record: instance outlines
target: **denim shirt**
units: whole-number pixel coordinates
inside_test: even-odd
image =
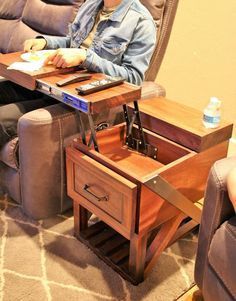
[[[152,17],[148,10],[141,4],[139,0],[123,0],[108,20],[102,21],[99,24],[92,43],[87,52],[87,56],[82,66],[93,72],[99,72],[113,76],[120,76],[132,83],[139,85],[144,79],[145,71],[147,70],[156,42],[156,27]],[[99,10],[103,7],[103,0],[87,0],[80,8],[78,13],[74,21],[69,28],[69,34],[65,37],[53,37],[43,36],[47,41],[47,49],[68,48],[79,48],[81,44],[88,35],[92,28]]]

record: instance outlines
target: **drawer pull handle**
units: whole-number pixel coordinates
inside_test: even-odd
[[[96,195],[90,190],[89,191],[90,186],[87,184],[86,183],[83,189],[85,191],[97,199],[97,201],[108,201],[109,199],[108,195],[102,196],[100,197]]]

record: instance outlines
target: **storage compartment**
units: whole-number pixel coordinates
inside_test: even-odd
[[[111,217],[117,222],[124,224],[127,230],[131,229],[131,207],[136,207],[135,220],[135,232],[139,233],[151,230],[181,212],[177,207],[172,205],[171,199],[166,201],[165,193],[172,194],[171,190],[175,190],[192,202],[198,202],[203,196],[207,177],[210,167],[217,158],[224,157],[228,146],[228,142],[224,142],[209,149],[201,153],[197,153],[188,149],[154,133],[144,129],[145,141],[157,149],[156,159],[150,158],[143,154],[129,148],[126,144],[126,126],[123,124],[97,132],[97,140],[99,147],[99,153],[83,145],[79,139],[74,141],[74,150],[78,149],[82,154],[74,152],[73,160],[77,162],[74,168],[74,184],[73,188],[74,192],[82,196],[95,206],[100,209]],[[157,178],[167,183],[167,189],[163,189],[163,194],[151,190],[146,184],[149,180]],[[134,131],[134,137],[138,135],[138,131]],[[134,200],[136,205],[126,205],[132,203]],[[124,211],[128,216],[124,219]],[[139,194],[133,193],[138,189]],[[98,198],[104,198],[100,202]]]
[[[107,217],[111,221],[111,225],[127,237],[129,237],[132,225],[132,218],[133,206],[135,206],[137,197],[137,187],[135,184],[87,156],[80,152],[76,152],[76,157],[73,157],[74,165],[73,165],[74,191],[80,199],[81,204],[86,208],[94,213],[101,218]]]
[[[167,139],[149,131],[144,129],[144,134],[146,142],[156,148],[156,158],[150,158],[137,151],[131,149],[127,147],[126,142],[126,128],[125,124],[119,124],[119,125],[97,132],[97,139],[99,147],[99,153],[108,158],[112,161],[116,163],[117,167],[123,169],[138,178],[140,177],[144,177],[150,174],[163,166],[168,164],[180,158],[185,156],[191,152],[190,150]],[[134,128],[133,134],[134,138],[138,138],[138,130]]]
[[[75,139],[70,147],[66,148],[68,194],[74,201],[75,235],[123,276],[127,279],[136,284],[142,281],[150,271],[163,250],[174,241],[199,224],[201,216],[201,204],[209,171],[215,161],[226,156],[228,147],[228,138],[219,143],[211,143],[211,137],[217,136],[215,131],[208,135],[208,139],[204,138],[208,147],[198,153],[146,129],[143,130],[145,141],[151,151],[148,156],[127,146],[126,135],[126,125],[121,124],[96,132],[96,138],[99,152],[83,144],[80,139]],[[102,221],[88,227],[88,211],[96,215]],[[140,147],[139,143],[141,130],[135,127],[132,132],[136,147]],[[188,137],[195,136],[195,133],[186,132]],[[168,135],[175,136],[174,132]],[[170,125],[169,130],[173,130]],[[86,137],[88,142],[90,137]],[[186,141],[186,137],[182,140]]]
[[[101,131],[97,133],[97,139],[99,147],[99,153],[91,149],[86,148],[80,141],[76,140],[73,145],[80,151],[70,151],[74,163],[73,170],[73,198],[81,196],[80,201],[83,206],[94,213],[100,218],[104,220],[104,214],[116,230],[127,237],[129,237],[130,230],[134,227],[136,233],[152,229],[179,213],[177,209],[142,184],[146,182],[148,178],[158,174],[167,166],[180,159],[195,154],[189,150],[151,132],[145,131],[145,140],[157,148],[156,160],[129,148],[125,144],[126,128],[124,124]],[[137,186],[139,190],[139,195],[137,195]]]

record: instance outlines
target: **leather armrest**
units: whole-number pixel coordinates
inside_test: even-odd
[[[234,207],[234,208],[236,212],[236,168],[232,168],[227,177],[227,186],[229,197]]]
[[[24,211],[30,216],[35,219],[44,218],[53,214],[64,210],[64,200],[66,199],[65,176],[64,140],[69,137],[79,132],[76,115],[74,110],[62,104],[57,104],[51,106],[35,110],[24,114],[19,120],[18,124],[19,146],[19,157],[22,203]]]
[[[197,254],[195,268],[195,280],[200,289],[202,288],[204,275],[204,271],[207,264],[208,251],[210,246],[210,244],[215,232],[220,226],[223,222],[227,220],[231,217],[235,215],[233,207],[228,195],[227,186],[227,176],[230,170],[234,167],[236,167],[236,157],[228,157],[230,158],[225,158],[216,162],[211,169],[209,175],[204,199],[204,203],[200,228]]]

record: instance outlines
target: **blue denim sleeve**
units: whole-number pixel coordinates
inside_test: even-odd
[[[133,35],[132,39],[127,47],[126,51],[124,52],[121,65],[114,64],[112,62],[98,56],[95,52],[90,49],[87,50],[87,57],[82,66],[86,68],[91,71],[104,73],[113,76],[120,76],[124,78],[129,82],[135,84],[140,85],[144,79],[145,73],[147,69],[151,59],[154,49],[156,41],[156,27],[153,21],[148,19],[142,19],[138,24]]]
[[[70,38],[69,36],[65,37],[51,36],[44,35],[43,37],[46,41],[47,42],[45,50],[46,49],[52,49],[65,48],[69,48],[70,46]]]

